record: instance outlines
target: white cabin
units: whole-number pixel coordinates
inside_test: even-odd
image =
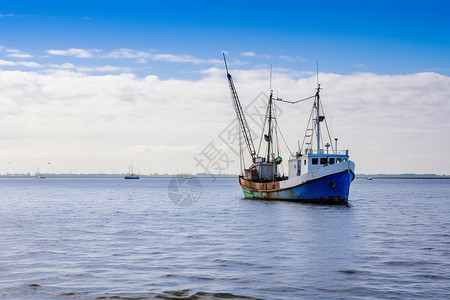
[[[349,158],[348,154],[348,150],[343,151],[333,151],[337,153],[328,154],[324,153],[317,154],[311,153],[300,155],[294,158],[289,159],[289,178],[293,178],[307,173],[326,166],[336,164],[347,161]]]

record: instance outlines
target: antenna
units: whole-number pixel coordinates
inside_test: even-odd
[[[272,93],[272,64],[270,64],[270,93]]]
[[[317,60],[316,62],[316,86],[318,86],[319,82],[318,84],[319,78],[319,64]]]

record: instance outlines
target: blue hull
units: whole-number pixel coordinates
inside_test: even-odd
[[[317,203],[347,203],[350,189],[350,185],[355,176],[352,172],[348,171],[330,175],[289,188],[271,191],[262,191],[250,190],[242,186],[245,198],[255,199],[280,200],[288,200]]]

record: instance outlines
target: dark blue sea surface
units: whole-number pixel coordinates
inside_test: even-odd
[[[393,179],[389,180],[356,180],[352,183],[349,205],[317,205],[278,201],[245,200],[236,178],[196,179],[145,178],[138,180],[108,179],[0,179],[0,299],[289,299],[450,299],[450,180]]]

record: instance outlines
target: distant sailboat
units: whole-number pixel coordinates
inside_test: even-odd
[[[36,178],[39,179],[45,179],[46,177],[41,174],[39,170],[39,165],[38,168],[36,175]]]
[[[138,179],[140,178],[139,175],[134,174],[133,169],[133,163],[131,162],[129,166],[129,170],[128,174],[123,178],[126,179]]]

